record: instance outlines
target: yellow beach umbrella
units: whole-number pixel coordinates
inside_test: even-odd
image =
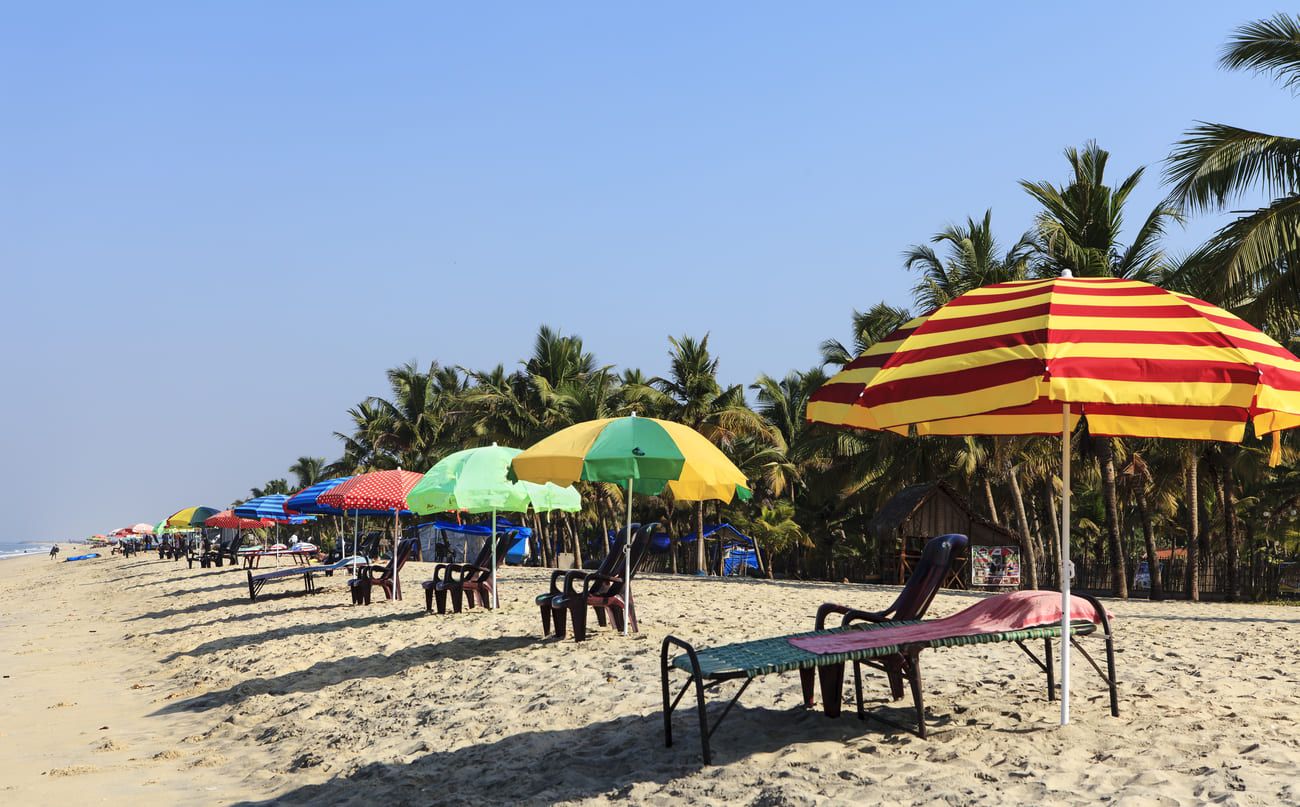
[[[631,622],[631,501],[633,492],[656,496],[668,489],[675,498],[686,501],[749,499],[751,495],[745,476],[721,451],[698,432],[680,423],[635,416],[600,419],[577,424],[555,433],[515,456],[511,462],[513,475],[519,480],[568,486],[578,481],[613,482],[628,490],[624,587],[629,617],[624,623],[625,635]]]

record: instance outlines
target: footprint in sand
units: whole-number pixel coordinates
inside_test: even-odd
[[[62,777],[82,775],[96,772],[99,770],[96,766],[83,765],[72,766],[52,769],[44,773],[51,777]]]
[[[57,703],[47,707],[47,709],[65,708],[77,706],[76,702],[65,702],[61,701]]]
[[[110,738],[105,740],[95,747],[95,751],[100,752],[122,751],[127,749],[126,745]]]

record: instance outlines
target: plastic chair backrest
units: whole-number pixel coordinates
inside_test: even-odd
[[[889,610],[893,620],[917,620],[923,617],[948,575],[957,556],[968,544],[967,536],[960,534],[948,534],[932,538],[925,546],[920,560],[903,589]]]
[[[623,566],[623,549],[627,536],[627,531],[625,527],[618,531],[617,535],[611,545],[606,556],[600,565],[595,571],[598,574],[606,576],[619,576]],[[631,524],[634,546],[641,529],[641,524],[635,522]]]
[[[631,566],[632,574],[634,577],[647,554],[653,542],[654,534],[660,530],[661,526],[659,522],[652,522],[645,525],[633,535]]]
[[[390,561],[383,573],[381,579],[391,579],[395,569],[399,571],[405,563],[419,547],[419,538],[414,539],[404,539],[399,543],[394,556]]]

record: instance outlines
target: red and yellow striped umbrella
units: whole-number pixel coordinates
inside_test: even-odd
[[[914,319],[860,355],[813,395],[806,410],[809,421],[902,433],[968,435],[1062,434],[1062,479],[1061,580],[1063,614],[1069,612],[1070,433],[1082,415],[1095,435],[1241,441],[1248,421],[1259,435],[1274,434],[1272,464],[1279,459],[1278,431],[1300,425],[1300,360],[1245,321],[1201,300],[1140,282],[1113,278],[1076,279],[1069,277],[1004,283],[972,290],[925,316]],[[1069,641],[1061,641],[1061,724],[1069,721]],[[1070,635],[1068,618],[1062,617],[1062,637]]]
[[[914,426],[919,434],[1053,434],[1061,431],[1063,404],[1070,404],[1071,429],[1082,414],[1094,435],[1241,441],[1248,420],[1260,435],[1300,425],[1300,360],[1247,322],[1201,300],[1138,281],[1109,278],[1056,278],[999,284],[973,290],[924,317],[914,319],[855,359],[812,396],[807,415],[814,422],[906,433]]]

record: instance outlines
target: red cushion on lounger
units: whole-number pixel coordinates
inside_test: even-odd
[[[801,649],[818,654],[840,653],[955,637],[1008,632],[1059,624],[1061,620],[1061,596],[1059,592],[1029,590],[1012,592],[987,598],[961,612],[945,618],[916,624],[859,631],[852,630],[823,636],[791,638],[789,643]],[[1071,596],[1071,621],[1101,622],[1092,604],[1082,598]]]

